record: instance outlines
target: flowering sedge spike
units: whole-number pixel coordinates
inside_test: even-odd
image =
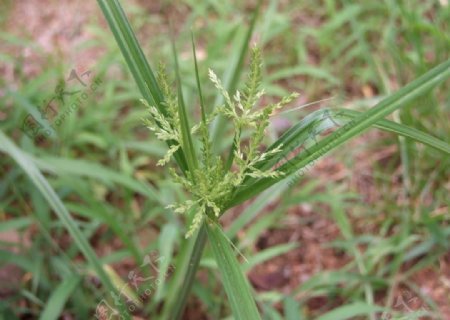
[[[194,213],[185,238],[191,237],[199,228],[206,218],[216,222],[222,213],[223,209],[236,187],[242,184],[246,177],[261,178],[276,178],[283,174],[271,169],[264,171],[257,169],[258,163],[281,151],[282,145],[267,152],[261,152],[260,147],[263,143],[265,131],[269,124],[270,117],[273,113],[296,98],[299,94],[295,93],[283,98],[280,102],[265,107],[257,108],[264,91],[260,88],[262,80],[261,72],[262,66],[260,49],[254,47],[252,53],[250,70],[243,90],[231,94],[227,92],[216,74],[210,68],[209,78],[220,94],[224,97],[225,105],[217,107],[213,113],[191,128],[191,133],[199,137],[202,148],[202,155],[199,168],[181,177],[174,169],[170,170],[173,180],[183,186],[192,195],[192,200],[170,205],[167,208],[181,214]],[[168,79],[164,66],[160,64],[158,71],[158,81],[165,97],[165,105],[167,109],[167,115],[163,115],[158,109],[143,102],[149,108],[150,118],[145,120],[148,127],[155,134],[158,139],[169,143],[169,148],[163,159],[158,161],[158,165],[164,165],[170,162],[176,151],[182,147],[182,138],[180,126],[180,120],[176,111],[177,97]],[[217,115],[221,115],[230,120],[235,130],[234,141],[233,162],[230,170],[225,170],[225,165],[220,156],[211,154],[211,143],[209,139],[209,125]],[[250,131],[250,137],[245,140],[241,139],[241,133],[245,130]]]

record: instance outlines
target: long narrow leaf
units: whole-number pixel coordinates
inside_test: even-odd
[[[311,133],[318,135],[326,130],[340,125],[340,122],[352,120],[361,114],[361,112],[345,109],[340,109],[336,110],[330,109],[320,109],[310,114],[293,126],[268,148],[269,151],[282,145],[282,150],[261,163],[256,167],[261,170],[268,170],[287,156],[295,149],[303,145],[309,139],[313,139]],[[444,152],[450,153],[450,145],[447,143],[419,130],[400,124],[387,120],[379,120],[373,126],[382,130],[404,136]],[[245,183],[250,183],[256,179],[247,179]]]
[[[194,39],[194,35],[195,34],[191,33],[191,40],[193,55],[194,59],[194,63],[196,80],[197,87],[200,103],[202,120],[205,125],[206,125],[206,113],[204,101],[202,92],[200,79],[196,51],[195,43]]]
[[[71,275],[73,276],[68,277],[54,290],[47,303],[46,306],[40,316],[40,320],[55,320],[59,318],[65,304],[74,290],[75,290],[81,279],[80,277],[75,276]]]
[[[154,74],[141,49],[134,33],[118,0],[97,0],[98,3],[112,31],[129,68],[144,99],[151,105],[155,106],[164,115],[167,113],[163,105],[164,98],[155,78]],[[187,170],[187,165],[185,157],[181,149],[176,151],[174,156],[177,162],[183,172]]]
[[[120,49],[133,76],[141,92],[146,100],[151,104],[156,106],[164,115],[165,111],[162,106],[163,96],[161,90],[160,90],[153,72],[145,57],[133,31],[118,0],[97,0],[98,3],[115,37]]]
[[[180,120],[180,124],[182,139],[182,149],[186,158],[189,170],[192,174],[197,167],[198,167],[197,158],[192,139],[192,136],[190,128],[187,114],[183,96],[182,86],[177,55],[174,41],[172,41],[172,45],[177,84],[178,92],[178,111]],[[191,176],[194,177],[194,175]]]
[[[415,99],[425,93],[450,76],[450,60],[448,60],[423,75],[379,103],[371,109],[361,114],[333,133],[309,148],[307,152],[302,152],[288,163],[281,166],[278,170],[284,172],[286,176],[277,179],[267,178],[260,179],[251,184],[249,183],[237,189],[233,197],[229,203],[229,207],[236,205],[248,199],[266,189],[284,178],[289,176],[299,170],[331,151],[335,149],[348,140],[362,133],[375,123],[394,111],[409,104]]]
[[[199,231],[196,237],[195,243],[185,241],[180,249],[180,252],[178,262],[176,266],[176,271],[168,287],[168,292],[177,292],[177,295],[171,294],[165,302],[163,310],[160,319],[172,319],[176,320],[181,319],[189,293],[191,289],[200,260],[207,239],[206,234],[205,226],[202,226]]]
[[[374,127],[381,129],[381,130],[397,134],[411,139],[424,144],[437,150],[450,154],[450,146],[448,143],[428,134],[417,129],[388,120],[380,120],[374,124]],[[362,113],[357,111],[351,110],[343,109],[338,111],[334,112],[335,116],[350,119],[354,119]]]
[[[380,312],[385,310],[384,308],[376,306],[369,305],[365,303],[359,302],[355,302],[355,303],[339,307],[317,318],[317,320],[342,320],[354,318],[354,317],[363,315],[367,315],[372,312]]]
[[[233,315],[238,320],[256,320],[261,318],[252,295],[250,286],[235,256],[235,254],[228,240],[218,225],[214,224],[215,225],[206,225],[207,233],[220,271],[222,276],[223,285],[229,300]]]

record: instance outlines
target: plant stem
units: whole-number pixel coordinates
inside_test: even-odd
[[[182,270],[179,270],[179,273],[177,277],[174,281],[179,284],[181,278],[181,287],[176,290],[171,290],[172,296],[176,300],[172,301],[166,301],[162,315],[162,319],[176,320],[181,319],[183,312],[185,308],[190,291],[193,284],[198,267],[206,242],[206,226],[203,224],[199,231],[194,245],[192,251],[188,250],[189,255],[185,256],[190,258],[189,260],[183,259],[182,266]],[[188,262],[187,266],[184,265]],[[168,314],[170,316],[164,316]]]

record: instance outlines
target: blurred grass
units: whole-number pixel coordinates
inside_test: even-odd
[[[137,101],[141,95],[126,71],[113,39],[107,30],[93,22],[88,26],[94,36],[85,47],[107,47],[107,52],[96,60],[92,72],[103,80],[97,91],[44,142],[35,144],[20,131],[23,118],[44,100],[51,98],[58,81],[66,79],[73,66],[40,49],[32,37],[1,32],[0,72],[8,65],[13,71],[13,77],[0,77],[0,127],[36,164],[96,251],[101,262],[120,268],[122,260],[133,261],[120,273],[123,278],[152,250],[158,250],[168,259],[159,266],[167,269],[179,252],[184,232],[181,218],[162,209],[175,198],[184,197],[178,186],[172,184],[155,163],[166,147],[149,137],[140,120],[146,113]],[[447,252],[450,235],[448,211],[448,178],[450,174],[450,158],[426,146],[386,134],[377,135],[377,139],[363,140],[365,152],[360,146],[335,153],[336,158],[350,169],[361,168],[360,158],[369,158],[395,143],[399,149],[383,162],[370,162],[375,192],[351,187],[352,178],[347,176],[341,181],[331,181],[320,190],[308,181],[290,191],[286,185],[272,190],[244,209],[243,213],[229,225],[227,233],[230,238],[237,237],[237,231],[246,226],[240,250],[258,262],[294,249],[295,244],[270,248],[257,253],[253,244],[270,229],[286,228],[286,210],[305,202],[319,212],[322,206],[330,207],[330,216],[340,229],[341,237],[330,245],[344,251],[352,260],[342,270],[319,273],[287,295],[280,291],[260,292],[258,299],[263,302],[265,319],[297,319],[298,314],[307,319],[320,315],[326,316],[327,309],[308,311],[308,300],[318,296],[325,296],[347,308],[360,308],[366,286],[383,295],[378,304],[388,306],[394,305],[399,285],[420,294],[411,279],[413,272],[427,268],[437,270],[440,257]],[[291,90],[301,91],[302,99],[299,104],[333,96],[332,107],[348,106],[361,111],[449,57],[450,47],[449,25],[450,9],[436,1],[383,1],[364,3],[349,1],[307,1],[297,2],[265,1],[254,39],[263,45],[265,65],[264,86],[272,97],[280,96]],[[13,314],[37,316],[43,312],[73,313],[85,318],[94,313],[97,303],[104,299],[115,305],[109,293],[95,285],[96,279],[82,286],[67,278],[71,272],[67,264],[74,261],[85,269],[86,263],[47,203],[11,160],[2,154],[0,161],[0,231],[13,231],[29,241],[26,246],[1,242],[0,267],[7,262],[15,264],[26,274],[16,282],[20,285],[0,303],[0,314],[6,319],[14,319]],[[190,30],[194,28],[200,60],[200,82],[206,81],[206,72],[201,66],[209,66],[223,74],[230,65],[229,57],[245,35],[241,24],[248,23],[253,6],[245,3],[197,2],[185,0],[177,6],[167,2],[159,3],[164,14],[158,14],[141,4],[130,4],[131,20],[140,33],[147,55],[155,61],[171,55],[164,13],[176,21],[177,45],[182,53],[180,61],[181,78],[193,81],[182,84],[189,88],[196,88],[190,55]],[[447,80],[444,85],[400,111],[392,120],[421,130],[449,142],[450,84]],[[213,252],[207,251],[200,263],[209,280],[195,283],[193,291],[205,310],[216,318],[225,317],[229,312],[213,275],[217,274],[217,267],[210,263]],[[24,70],[25,58],[10,52],[29,47],[45,62],[39,74],[28,76]],[[146,312],[153,316],[167,297],[167,290],[162,285]],[[0,4],[0,25],[4,25],[14,5],[11,0]],[[279,117],[293,123],[305,114],[301,110]],[[213,92],[202,87],[205,101],[214,101]],[[185,105],[197,104],[193,96],[185,95]],[[372,225],[372,233],[362,233],[363,225]],[[376,200],[367,204],[364,199],[368,192]],[[426,298],[431,310],[437,311],[436,303]],[[68,300],[56,293],[67,291]],[[274,126],[272,135],[277,137],[279,130]],[[160,31],[145,30],[145,24]],[[344,190],[338,197],[333,189]]]

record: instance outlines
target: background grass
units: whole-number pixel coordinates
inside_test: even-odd
[[[265,319],[341,318],[368,308],[364,304],[369,290],[379,306],[395,306],[401,296],[414,311],[423,306],[443,319],[450,316],[448,261],[449,225],[449,157],[428,147],[373,130],[317,164],[294,186],[281,186],[225,216],[226,233],[232,239],[239,239],[240,249],[249,261],[245,266],[257,291],[257,299]],[[166,148],[148,133],[141,120],[147,113],[138,101],[140,94],[127,70],[112,36],[96,7],[88,9],[79,38],[73,28],[63,28],[62,40],[49,47],[42,41],[42,35],[12,23],[18,9],[12,0],[0,4],[1,41],[0,62],[0,128],[43,174],[85,238],[95,250],[99,262],[114,267],[107,271],[116,286],[127,281],[129,272],[138,269],[151,251],[167,258],[158,262],[160,284],[135,314],[146,318],[159,313],[163,301],[169,298],[163,275],[181,254],[185,224],[182,218],[164,209],[167,204],[186,197],[177,185],[171,183],[165,171],[155,165]],[[450,10],[446,2],[431,1],[380,1],[366,4],[350,1],[264,1],[253,41],[263,46],[265,89],[273,99],[293,90],[302,93],[297,105],[333,96],[330,101],[278,116],[269,133],[273,140],[288,126],[318,107],[365,109],[449,57],[450,47],[449,28]],[[88,319],[102,299],[114,306],[113,296],[92,275],[92,265],[87,263],[46,200],[20,168],[3,153],[1,158],[0,215],[1,314],[5,319],[67,316]],[[122,1],[149,61],[165,60],[170,65],[171,50],[167,20],[172,22],[180,54],[180,73],[186,87],[185,102],[188,107],[197,105],[192,67],[190,29],[195,30],[201,81],[206,84],[208,66],[225,75],[249,22],[255,3],[204,1],[159,2],[149,5],[143,2]],[[72,69],[93,72],[85,81],[98,77],[103,82],[42,142],[33,141],[19,130],[28,114],[38,116],[36,106],[53,97],[58,84],[66,82],[68,90],[85,90],[80,83],[66,81]],[[449,116],[450,93],[448,80],[436,90],[394,115],[392,120],[420,129],[446,141],[450,135]],[[184,318],[225,318],[230,314],[210,247],[199,262],[202,267]],[[342,254],[337,266],[298,259],[305,247]],[[282,276],[295,279],[273,286],[274,279],[265,277],[262,286],[260,276],[288,272],[290,266],[293,274]],[[215,100],[212,86],[202,86],[207,108]],[[414,317],[404,306],[396,306],[396,313]],[[87,52],[94,52],[86,65],[78,60]],[[66,108],[75,102],[75,96],[67,97]],[[314,237],[306,237],[301,230],[313,230]],[[420,305],[412,306],[411,297],[420,298]],[[310,227],[322,222],[330,228]],[[305,265],[315,271],[305,272]]]

